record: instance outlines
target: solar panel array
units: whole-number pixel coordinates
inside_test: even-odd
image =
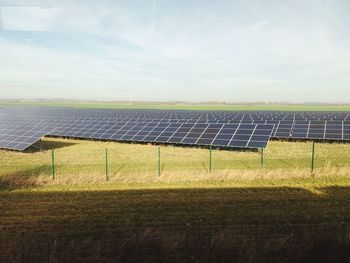
[[[197,111],[192,115],[184,112],[168,111],[113,111],[83,110],[40,108],[11,108],[0,112],[0,122],[3,128],[0,132],[0,138],[4,137],[0,142],[0,148],[19,150],[24,150],[45,135],[74,138],[138,142],[209,146],[209,145],[226,148],[265,148],[270,138],[274,125],[253,123],[245,123],[241,120],[230,119],[224,120],[225,116],[221,116],[210,112],[204,116]],[[11,136],[12,132],[19,136]]]
[[[22,151],[30,146],[44,136],[48,135],[62,137],[134,142],[161,143],[189,145],[209,146],[209,145],[226,148],[265,148],[270,138],[328,140],[350,140],[350,114],[345,112],[293,112],[259,111],[250,112],[244,111],[175,111],[153,110],[102,110],[59,108],[14,107],[0,109],[0,148],[18,150]]]

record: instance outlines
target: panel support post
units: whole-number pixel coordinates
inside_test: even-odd
[[[311,168],[311,175],[314,176],[315,164],[315,142],[313,142],[312,145],[312,153]]]
[[[158,177],[160,177],[161,173],[161,161],[160,150],[160,146],[158,146]]]
[[[106,181],[109,181],[108,168],[108,150],[106,147],[105,152],[105,175]]]
[[[264,148],[261,148],[260,155],[260,165],[262,169],[264,166]]]
[[[212,169],[212,147],[210,144],[209,151],[209,173],[211,173]]]
[[[51,156],[52,166],[52,170],[51,168],[52,172],[52,178],[54,181],[55,177],[55,156],[54,149],[52,149]]]

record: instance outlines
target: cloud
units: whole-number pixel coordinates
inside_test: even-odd
[[[46,31],[51,29],[50,24],[61,11],[59,8],[52,8],[30,7],[1,7],[3,28],[4,30],[17,31]]]
[[[0,34],[0,87],[2,96],[15,97],[19,94],[25,96],[114,99],[128,99],[131,95],[134,99],[161,100],[201,100],[254,101],[258,100],[307,101],[346,101],[350,79],[350,39],[347,28],[350,23],[349,13],[350,5],[343,1],[304,1],[294,0],[278,2],[272,1],[221,1],[215,3],[211,1],[154,1],[58,1],[47,0],[34,7],[23,6],[1,7],[4,29]]]

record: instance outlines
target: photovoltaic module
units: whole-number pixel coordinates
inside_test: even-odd
[[[326,140],[337,141],[350,140],[350,120],[349,113],[343,112],[288,112],[266,111],[196,111],[174,110],[108,110],[43,107],[5,107],[0,110],[0,148],[23,151],[45,136],[53,136],[69,138],[92,139],[112,141],[118,141],[198,146],[212,146],[224,148],[265,148],[270,138]]]

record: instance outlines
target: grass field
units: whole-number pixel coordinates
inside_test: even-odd
[[[297,104],[293,105],[273,104],[236,104],[238,105],[230,104],[198,104],[158,103],[136,103],[132,104],[124,103],[92,102],[18,102],[0,101],[0,106],[16,106],[20,105],[25,106],[46,106],[50,107],[54,106],[59,107],[72,107],[81,108],[104,109],[150,109],[173,110],[216,110],[239,111],[253,111],[257,110],[268,111],[333,111],[350,111],[350,105],[307,105]]]
[[[37,143],[36,148],[41,146],[42,152],[34,148],[25,153],[6,151],[0,151],[0,178],[3,182],[7,179],[13,185],[25,182],[29,185],[60,185],[104,183],[106,179],[106,172],[105,149],[108,149],[108,178],[111,183],[175,183],[181,185],[188,182],[201,182],[209,180],[227,182],[231,180],[244,182],[259,179],[278,179],[311,178],[311,164],[312,146],[311,142],[289,142],[271,141],[263,154],[263,165],[261,161],[261,151],[235,151],[213,150],[212,155],[212,172],[209,173],[210,162],[209,149],[167,146],[161,146],[161,177],[158,176],[158,150],[156,145],[125,144],[121,143],[45,138],[41,143]],[[315,177],[345,176],[350,175],[350,145],[334,143],[317,143],[315,154]],[[51,149],[55,149],[55,181],[51,177]]]
[[[260,152],[245,152],[213,151],[212,172],[208,172],[209,150],[168,146],[161,146],[161,177],[157,173],[157,147],[153,145],[125,144],[119,143],[45,138],[42,142],[42,151],[31,151],[23,153],[0,150],[0,256],[6,261],[24,261],[29,258],[33,261],[71,261],[72,257],[82,260],[104,261],[111,258],[123,261],[156,261],[160,258],[169,257],[167,262],[185,261],[183,251],[205,261],[226,250],[227,261],[235,259],[244,263],[257,258],[268,261],[283,262],[281,255],[285,258],[289,255],[297,260],[305,256],[313,258],[322,250],[328,256],[340,255],[340,261],[349,256],[348,251],[350,208],[350,144],[316,144],[316,157],[315,176],[311,177],[311,143],[271,141],[264,153],[264,168],[260,167]],[[109,182],[105,176],[105,148],[109,150]],[[55,149],[55,180],[51,176],[51,149]],[[327,240],[326,246],[321,242]]]

